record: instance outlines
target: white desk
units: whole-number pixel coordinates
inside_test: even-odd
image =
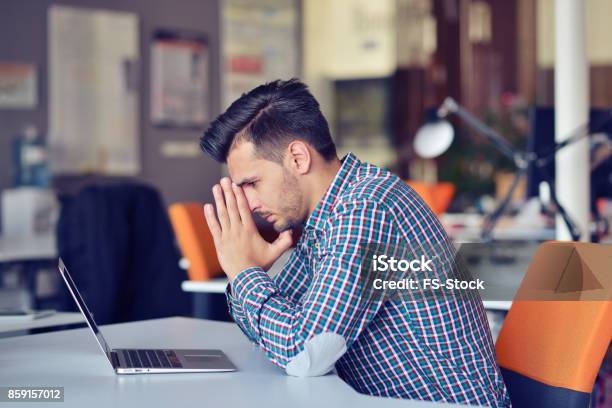
[[[228,282],[227,278],[217,278],[207,281],[184,281],[181,285],[182,290],[186,292],[199,293],[224,293]],[[496,300],[484,300],[483,303],[485,308],[491,310],[498,310],[505,311],[509,310],[512,304],[512,301]]]
[[[220,277],[205,281],[183,281],[181,285],[182,290],[186,292],[196,293],[216,293],[220,294],[225,293],[226,287],[228,283],[228,279],[224,277]],[[497,310],[506,311],[510,309],[512,301],[508,300],[486,300],[483,302],[485,308],[491,310]],[[273,276],[280,271],[290,255],[292,250],[289,250],[278,259],[270,269],[269,274]]]
[[[204,281],[182,281],[181,286],[182,290],[186,292],[201,293],[224,293],[228,282],[228,278],[215,278],[210,280]]]
[[[64,401],[61,407],[149,407],[263,407],[267,408],[306,407],[385,407],[389,406],[408,407],[465,407],[465,405],[455,405],[372,397],[358,394],[335,375],[307,378],[295,378],[285,375],[283,371],[270,363],[258,348],[253,347],[234,324],[184,318],[169,318],[105,326],[101,329],[113,348],[126,347],[221,348],[240,370],[230,373],[115,375],[88,328],[4,339],[0,340],[0,383],[4,386],[64,386]],[[21,403],[23,407],[41,405]]]
[[[42,234],[30,236],[12,236],[0,235],[0,273],[2,265],[16,263],[23,266],[23,274],[26,280],[26,286],[22,291],[27,294],[29,299],[27,302],[29,307],[36,308],[35,296],[37,289],[37,279],[36,272],[41,263],[55,260],[58,255],[57,250],[56,236],[54,232],[51,232]]]
[[[476,214],[446,213],[441,216],[440,220],[448,234],[455,242],[481,242],[483,216]],[[511,241],[520,240],[538,241],[555,240],[555,228],[546,228],[530,227],[517,225],[508,218],[503,218],[492,232],[492,238],[498,241]]]
[[[57,251],[56,238],[54,233],[47,233],[30,237],[14,237],[0,236],[0,262],[18,262],[31,261],[48,260],[57,257]]]
[[[9,320],[0,317],[0,335],[12,332],[17,332],[35,329],[47,328],[57,326],[61,326],[81,323],[85,324],[85,321],[81,313],[58,312],[48,316],[42,317],[37,319],[25,320],[19,320],[15,319]]]
[[[229,280],[225,276],[204,281],[183,281],[181,285],[182,290],[186,292],[201,293],[224,293]],[[274,276],[281,271],[286,262],[288,261],[293,249],[289,249],[280,256],[271,267],[268,273],[270,276]]]
[[[485,309],[491,310],[508,311],[512,305],[512,301],[500,300],[484,300],[483,302]]]

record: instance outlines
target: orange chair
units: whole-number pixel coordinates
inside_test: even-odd
[[[207,280],[224,274],[223,273],[216,255],[213,239],[203,214],[203,206],[198,203],[177,203],[169,206],[169,215],[180,248],[184,258],[189,261],[188,272],[189,280]]]
[[[456,189],[453,183],[447,182],[440,182],[431,186],[431,190],[435,201],[436,211],[437,215],[443,214],[447,210],[451,203],[455,193]]]
[[[437,216],[443,214],[449,207],[455,192],[455,188],[453,184],[448,182],[444,182],[433,184],[429,184],[424,182],[412,180],[405,181],[425,202]]]
[[[612,301],[610,297],[612,246],[571,242],[548,242],[541,245],[536,253],[506,318],[496,344],[496,355],[514,407],[588,407],[596,376],[612,338]]]

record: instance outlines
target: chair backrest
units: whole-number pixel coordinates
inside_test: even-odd
[[[431,190],[430,185],[424,182],[412,180],[405,180],[406,184],[412,188],[423,200],[430,208],[436,215],[439,215],[436,210],[436,202],[434,198]]]
[[[223,275],[216,253],[212,235],[204,218],[203,207],[200,203],[187,202],[185,203],[175,203],[169,207],[169,214],[178,243],[183,255],[189,262],[188,273],[190,280],[208,280],[217,276]]]
[[[74,280],[99,324],[105,324],[191,314],[191,296],[180,289],[181,282],[187,279],[187,273],[178,266],[180,255],[174,243],[174,236],[162,198],[158,191],[151,186],[129,181],[123,181],[112,184],[96,184],[85,187],[75,197],[63,197],[60,217],[57,227],[57,238],[58,252],[68,267]],[[76,310],[76,305],[67,291],[62,291],[60,308],[68,310]]]
[[[450,205],[455,192],[455,188],[453,184],[448,182],[444,182],[433,184],[429,184],[421,181],[411,180],[404,181],[419,195],[436,215],[439,216],[445,212]]]
[[[446,212],[450,205],[452,201],[454,195],[456,191],[454,184],[447,182],[440,182],[431,186],[431,189],[436,208],[436,214],[440,215]]]
[[[612,271],[612,245],[604,245],[570,242],[546,242],[538,248],[504,323],[496,344],[497,359],[514,406],[562,407],[588,407],[590,396],[596,376],[612,338],[612,301],[610,295]]]

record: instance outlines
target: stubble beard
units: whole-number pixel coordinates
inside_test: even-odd
[[[274,223],[273,228],[280,233],[287,230],[292,229],[301,223],[300,216],[300,211],[303,195],[298,186],[298,181],[296,177],[290,174],[287,170],[283,168],[283,182],[280,195],[282,204],[279,210],[279,216],[282,217],[279,224]]]

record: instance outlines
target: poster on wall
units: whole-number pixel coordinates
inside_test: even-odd
[[[0,109],[34,109],[37,104],[37,85],[36,66],[33,64],[20,63],[0,62]]]
[[[153,124],[160,126],[190,127],[201,128],[209,118],[209,51],[207,42],[203,35],[192,34],[176,31],[155,31],[151,49],[151,117]]]
[[[222,0],[222,84],[222,109],[225,109],[245,92],[263,83],[278,79],[288,79],[299,76],[299,50],[297,6],[295,0]]]
[[[94,173],[112,175],[135,175],[140,171],[139,150],[139,41],[138,16],[132,13],[53,5],[48,14],[49,46],[49,132],[50,166],[53,173]]]

